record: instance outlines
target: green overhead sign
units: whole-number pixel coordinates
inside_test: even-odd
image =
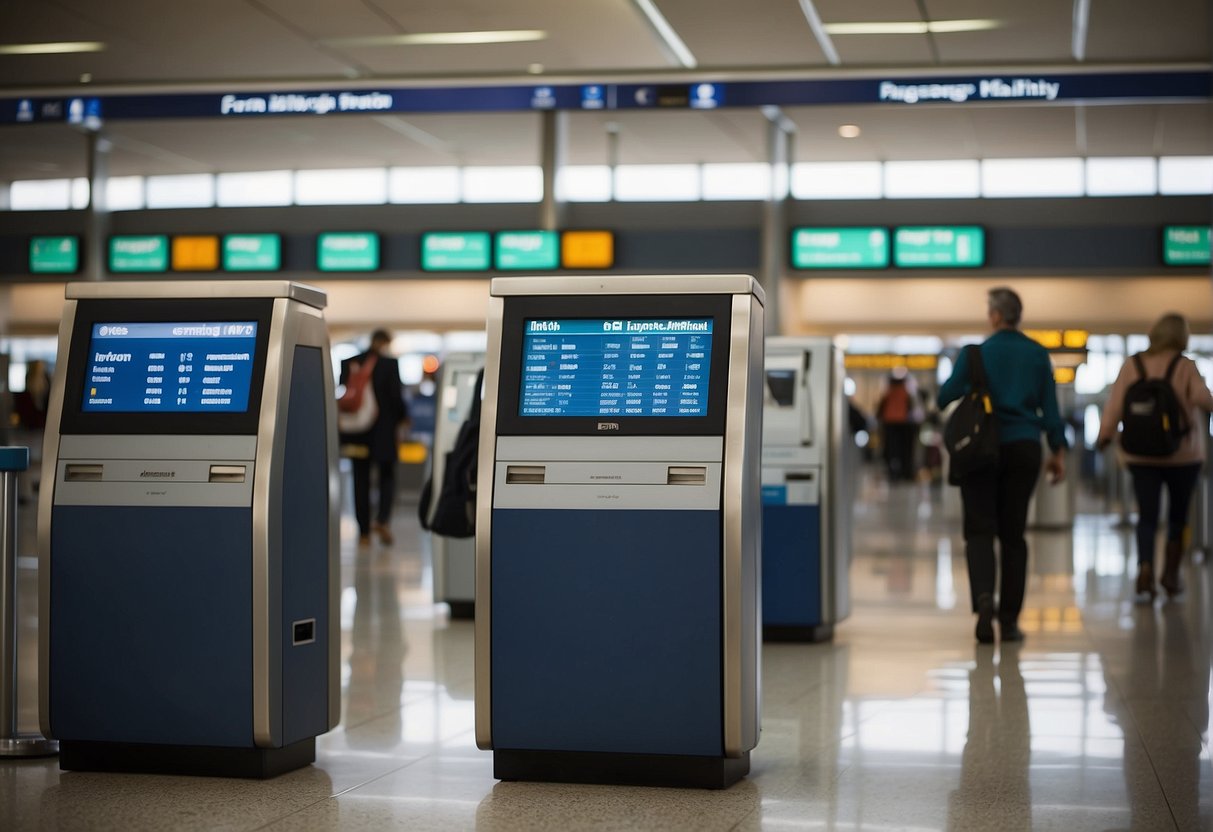
[[[535,230],[499,232],[496,236],[495,255],[495,267],[500,270],[546,270],[559,268],[560,254],[559,234],[555,231]]]
[[[73,274],[79,270],[79,238],[75,236],[64,236],[48,237],[43,236],[31,238],[29,253],[29,271],[33,274]]]
[[[240,272],[253,271],[278,271],[281,266],[281,244],[279,234],[230,234],[223,237],[222,252],[222,267],[224,271]]]
[[[889,264],[889,235],[887,229],[878,227],[807,227],[794,229],[792,240],[792,267],[799,269],[873,269],[886,268]]]
[[[317,269],[324,272],[339,271],[373,271],[379,268],[379,238],[377,234],[365,232],[353,233],[323,233],[319,235],[317,251]]]
[[[957,226],[953,227],[898,227],[894,233],[894,264],[903,268],[979,268],[985,263],[984,228],[973,226]]]
[[[1163,243],[1163,257],[1165,265],[1207,265],[1211,263],[1210,226],[1168,226],[1164,228]]]
[[[109,249],[109,272],[114,273],[164,272],[168,270],[169,262],[169,237],[162,235],[150,236],[116,236],[110,238]]]
[[[486,232],[434,232],[423,234],[421,244],[421,269],[427,271],[484,271],[490,269],[490,234]]]

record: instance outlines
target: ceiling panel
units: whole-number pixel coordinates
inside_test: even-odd
[[[1001,24],[996,29],[972,32],[942,33],[932,35],[943,64],[971,64],[1040,62],[1065,63],[1071,60],[1072,3],[1055,0],[1018,0],[1013,4],[975,4],[970,0],[924,0],[931,21],[971,19],[977,17],[997,20]]]
[[[1085,123],[1086,144],[1078,150],[1090,156],[1121,156],[1152,155],[1156,152],[1159,109],[1157,105],[1135,105],[1131,106],[1089,106],[1076,109]]]
[[[56,178],[80,176],[84,175],[87,146],[85,137],[76,131],[69,130],[60,125],[31,125],[18,129],[0,129],[0,180],[10,180],[32,178]]]
[[[1208,105],[1196,104],[1177,104],[1159,107],[1158,137],[1155,147],[1159,155],[1213,155],[1213,116]]]
[[[865,107],[805,107],[788,109],[787,113],[797,123],[796,155],[797,161],[859,161],[975,158],[979,149],[966,110],[937,107],[911,109],[876,106]],[[839,136],[838,127],[843,124],[857,124],[862,132],[858,138],[846,139]]]
[[[607,164],[608,160],[607,124],[617,124],[619,161],[625,164],[670,164],[706,162],[752,162],[765,160],[764,140],[767,121],[756,111],[699,113],[681,112],[626,111],[613,114],[579,114],[570,121],[570,144],[568,159],[569,164]]]
[[[832,39],[844,67],[850,65],[928,65],[935,62],[926,35],[851,35],[833,34]],[[922,22],[922,17],[915,0],[870,0],[860,3],[849,0],[816,0],[815,5],[824,24],[856,22]]]
[[[1067,157],[1079,155],[1075,111],[1070,107],[1030,106],[983,106],[971,108],[970,114],[981,155],[986,158],[1053,157]]]
[[[1139,0],[1099,0],[1091,5],[1086,57],[1088,61],[1128,62],[1135,61],[1208,61],[1213,53],[1210,36],[1210,13],[1208,0],[1167,0],[1161,3],[1146,3]]]
[[[744,14],[737,14],[737,5],[730,2],[705,2],[701,0],[660,0],[659,6],[663,14],[685,42],[701,66],[825,66],[827,61],[796,0],[748,0],[744,7]]]

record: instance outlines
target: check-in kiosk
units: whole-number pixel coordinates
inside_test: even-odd
[[[286,281],[69,284],[59,339],[60,362],[49,406],[39,510],[41,726],[44,733],[61,741],[61,768],[268,777],[313,762],[316,738],[339,720],[338,496],[334,392],[321,290]]]
[[[767,640],[821,641],[832,637],[834,625],[850,614],[849,577],[854,444],[847,429],[842,357],[828,337],[771,337],[766,342],[762,464],[763,540],[763,630]]]
[[[760,501],[763,293],[750,276],[616,277],[496,279],[492,282],[478,484],[476,616],[476,734],[479,747],[492,750],[498,779],[725,787],[746,774],[759,731]]]
[[[436,493],[445,473],[446,456],[453,448],[462,426],[469,416],[475,397],[480,396],[479,374],[484,365],[484,355],[479,353],[455,353],[444,356],[442,381],[439,388],[432,458],[433,462],[432,477]],[[434,570],[434,598],[436,602],[448,604],[452,618],[473,618],[475,603],[475,553],[474,538],[451,538],[436,533],[431,535]],[[431,500],[431,516],[438,506],[436,498]]]

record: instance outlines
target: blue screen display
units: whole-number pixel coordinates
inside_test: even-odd
[[[226,322],[134,323],[98,323],[93,326],[84,382],[83,411],[90,412],[234,413],[248,411],[258,326],[256,321]]]
[[[526,320],[525,327],[520,415],[540,417],[698,417],[707,416],[713,320],[709,318],[688,319],[592,319]]]

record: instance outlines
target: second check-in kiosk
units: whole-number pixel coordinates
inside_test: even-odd
[[[760,508],[763,294],[748,276],[513,278],[492,281],[478,489],[476,627],[476,734],[479,747],[492,750],[498,779],[678,785],[721,788],[746,775],[759,730]]]
[[[842,389],[844,374],[840,352],[826,337],[771,337],[766,342],[762,467],[763,533],[763,627],[767,640],[821,641],[832,637],[834,624],[846,618],[850,611],[849,590],[850,537],[855,446],[847,429],[846,400]]]
[[[59,359],[48,415],[39,511],[41,724],[44,735],[60,739],[62,768],[266,777],[307,764],[315,759],[315,737],[336,725],[340,712],[335,393],[321,291],[286,281],[70,284],[60,330]]]

